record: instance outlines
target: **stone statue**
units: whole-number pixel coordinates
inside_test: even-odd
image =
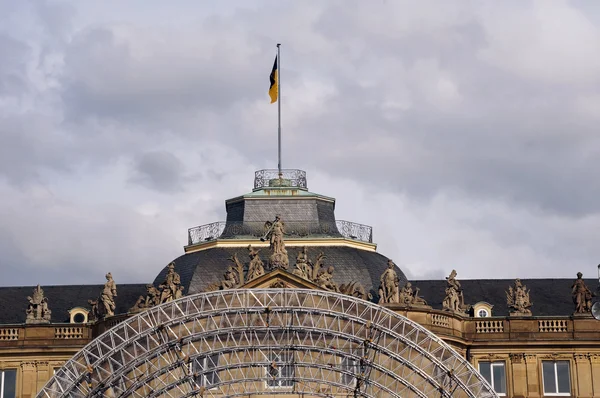
[[[298,252],[295,266],[296,266],[292,273],[305,279],[311,279],[312,275],[312,268],[309,262],[306,245],[302,250]]]
[[[248,268],[247,277],[246,282],[250,281],[265,274],[264,266],[262,261],[259,256],[259,250],[255,249],[250,245],[248,247],[248,254],[250,258],[250,262]]]
[[[317,280],[317,284],[322,288],[330,291],[339,292],[339,288],[337,284],[333,281],[333,277],[334,267],[330,265],[327,269],[322,271],[319,276]]]
[[[229,266],[227,270],[224,275],[224,277],[221,283],[220,289],[222,290],[231,289],[237,287],[239,282],[238,281],[234,272],[233,267]]]
[[[397,274],[395,270],[395,265],[391,259],[388,259],[388,267],[380,277],[379,302],[380,304],[389,303],[399,303],[399,279]]]
[[[571,287],[572,289],[572,293],[573,301],[575,305],[575,314],[580,314],[589,313],[591,310],[591,300],[594,295],[587,286],[582,278],[582,273],[578,271],[577,275],[577,279]]]
[[[140,296],[134,305],[129,311],[133,313],[140,312],[144,310],[152,307],[156,305],[160,304],[160,299],[161,293],[153,284],[149,284],[145,286],[147,291],[146,296]]]
[[[174,262],[171,262],[168,266],[168,270],[165,279],[163,283],[159,285],[160,294],[159,303],[169,302],[174,300],[180,287],[181,283],[180,275],[174,270],[175,266]]]
[[[287,251],[285,248],[284,238],[285,230],[285,224],[281,219],[280,215],[276,215],[275,220],[272,222],[265,223],[265,227],[267,232],[262,240],[269,238],[271,253],[269,264],[272,270],[279,268],[284,269],[288,269],[289,265],[289,261]]]
[[[509,290],[506,292],[507,302],[509,310],[511,316],[531,316],[532,314],[530,308],[532,305],[529,295],[530,291],[521,283],[520,279],[517,278],[514,283],[514,288],[509,286]]]
[[[102,310],[101,312],[105,317],[114,316],[114,312],[116,307],[115,298],[117,295],[116,283],[113,279],[112,275],[110,272],[105,275],[107,281],[105,284],[99,301],[102,305]]]
[[[92,321],[98,320],[102,317],[101,316],[98,306],[98,300],[93,300],[89,299],[87,303],[91,305],[91,310],[89,314],[89,320]]]
[[[34,288],[32,296],[28,296],[27,298],[29,302],[28,307],[26,311],[26,324],[38,324],[49,323],[51,318],[51,312],[48,307],[48,299],[44,296],[44,292],[38,283],[37,288]]]
[[[355,281],[347,284],[342,284],[339,288],[340,293],[341,293],[355,297],[365,300],[372,299],[372,295],[367,293],[364,287],[360,282]]]
[[[420,289],[417,287],[413,290],[411,282],[407,282],[403,288],[399,292],[399,304],[409,307],[416,306],[427,306],[427,302],[423,298],[419,297],[419,293]]]
[[[455,279],[457,275],[456,271],[452,270],[450,276],[446,278],[447,282],[446,295],[443,301],[443,309],[446,310],[456,312],[461,314],[465,314],[470,308],[470,306],[464,304],[464,298],[462,288],[459,281]]]

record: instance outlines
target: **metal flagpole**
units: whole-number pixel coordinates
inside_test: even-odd
[[[280,48],[281,44],[277,43],[277,82],[278,104],[278,165],[279,179],[283,178],[282,177],[281,152],[281,96],[280,73],[281,67]]]

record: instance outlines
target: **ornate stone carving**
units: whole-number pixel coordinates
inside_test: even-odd
[[[589,313],[591,310],[591,300],[594,295],[587,286],[582,278],[582,273],[578,271],[577,275],[577,279],[571,287],[572,289],[572,293],[573,301],[575,305],[575,314],[580,314]]]
[[[288,269],[289,265],[289,261],[287,251],[285,248],[284,238],[285,230],[285,224],[281,219],[280,215],[276,215],[275,220],[272,222],[267,221],[265,224],[265,228],[267,231],[265,235],[261,240],[269,239],[270,244],[270,248],[272,252],[269,262],[270,269]]]
[[[333,277],[334,267],[330,265],[326,270],[324,269],[319,275],[316,281],[317,285],[322,288],[330,291],[339,292],[339,288],[337,284],[333,281]]]
[[[524,359],[525,355],[522,353],[511,353],[510,352],[509,357],[512,363],[522,363],[522,362]]]
[[[273,288],[287,288],[288,286],[282,281],[275,281],[268,287]]]
[[[32,296],[28,296],[27,298],[29,302],[28,307],[26,311],[26,324],[38,324],[49,323],[51,318],[51,312],[48,307],[48,299],[44,296],[44,292],[38,283],[37,288],[34,288]]]
[[[529,296],[530,290],[527,290],[526,286],[521,283],[520,279],[517,278],[514,283],[514,288],[510,286],[507,292],[506,291],[507,303],[511,316],[531,316],[532,314],[531,310],[529,309],[532,305],[531,301]]]
[[[152,307],[156,305],[160,304],[161,293],[153,284],[149,284],[145,286],[147,291],[146,296],[139,296],[138,300],[130,310],[131,313],[139,312]]]
[[[339,288],[340,293],[352,296],[365,300],[372,299],[372,295],[367,293],[364,287],[360,282],[355,281],[347,284],[342,284]]]
[[[220,290],[223,290],[235,288],[239,285],[239,279],[237,279],[235,271],[233,267],[229,266],[224,275],[223,279],[220,284]]]
[[[296,260],[295,268],[292,272],[293,274],[301,277],[305,279],[312,280],[312,266],[309,262],[306,245],[302,250],[298,252]]]
[[[409,307],[423,307],[427,306],[427,302],[422,298],[418,296],[420,290],[417,286],[413,291],[412,284],[408,281],[403,288],[399,292],[399,304]]]
[[[464,302],[464,297],[462,289],[460,283],[456,278],[457,274],[456,270],[452,270],[451,274],[446,278],[447,282],[447,286],[445,291],[446,295],[444,299],[442,304],[444,310],[452,311],[460,314],[464,314],[470,309],[470,305],[466,305]]]
[[[264,266],[262,261],[259,256],[260,249],[254,249],[250,244],[248,247],[248,254],[250,258],[250,262],[248,268],[247,277],[246,282],[250,281],[265,274]]]
[[[171,262],[168,266],[168,270],[164,282],[157,287],[160,291],[159,303],[163,303],[175,300],[182,295],[181,279],[179,274],[174,270],[175,266],[174,262]]]
[[[575,361],[580,362],[589,362],[591,359],[591,354],[577,353],[573,355],[575,356],[574,357]]]
[[[380,278],[379,297],[380,295],[379,304],[390,303],[399,303],[399,279],[397,274],[395,270],[395,265],[391,259],[388,259],[388,267],[383,273]]]

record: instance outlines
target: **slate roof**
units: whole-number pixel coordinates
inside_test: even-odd
[[[334,265],[333,280],[339,285],[356,281],[362,283],[366,290],[375,296],[379,287],[380,277],[387,267],[388,258],[378,253],[346,246],[328,246],[312,247],[308,246],[308,258],[314,262],[318,253],[323,252],[326,257],[324,262],[325,266]],[[247,248],[212,248],[200,251],[184,254],[175,260],[175,271],[180,274],[182,286],[185,286],[184,294],[195,294],[203,291],[212,283],[221,281],[228,266],[232,264],[229,259],[234,253],[247,266],[249,260]],[[300,247],[287,246],[290,263],[290,272],[294,267],[295,259]],[[261,248],[260,256],[266,268],[270,252],[268,248]],[[164,281],[167,270],[166,265],[153,282],[157,286]],[[395,268],[402,285],[406,282],[406,277],[400,269]]]
[[[567,279],[521,279],[522,283],[530,290],[530,299],[533,304],[531,308],[533,316],[568,316],[573,314],[574,308],[571,292],[571,287],[576,278]],[[492,316],[509,316],[505,293],[509,286],[514,286],[514,279],[482,279],[464,280],[458,279],[461,284],[466,304],[474,304],[483,301],[493,305]],[[419,295],[425,299],[434,309],[442,309],[442,302],[445,296],[446,280],[416,280],[411,282],[413,287],[420,287]],[[597,279],[584,279],[589,289],[594,293],[598,285]]]
[[[49,308],[52,312],[51,317],[51,323],[69,322],[69,310],[75,307],[82,307],[91,310],[88,299],[97,299],[104,285],[64,285],[62,286],[42,286],[45,295],[48,299]],[[25,323],[28,302],[27,297],[32,295],[35,286],[27,286],[25,287],[0,287],[0,324],[20,324]],[[140,295],[146,295],[146,284],[117,284],[116,313],[126,313],[135,303]]]

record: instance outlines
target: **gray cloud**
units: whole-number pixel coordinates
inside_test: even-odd
[[[184,17],[179,10],[154,3],[145,7],[119,3],[41,2],[34,5],[0,5],[0,172],[4,211],[2,227],[4,264],[15,264],[14,281],[25,281],[33,269],[51,280],[81,281],[91,269],[100,281],[107,267],[127,262],[122,281],[149,280],[185,244],[185,228],[224,218],[223,200],[251,190],[252,169],[276,166],[276,105],[269,105],[266,91],[277,40],[284,44],[282,63],[284,167],[307,168],[311,190],[338,198],[338,217],[373,225],[380,250],[416,277],[437,277],[456,267],[462,277],[501,276],[565,276],[565,264],[583,266],[598,262],[594,233],[600,226],[600,183],[593,172],[600,168],[600,141],[596,129],[600,107],[599,9],[575,2],[447,3],[432,6],[410,2],[311,2],[243,3],[209,7],[193,2]],[[51,230],[38,236],[35,251],[27,250],[31,238],[26,231]]]

